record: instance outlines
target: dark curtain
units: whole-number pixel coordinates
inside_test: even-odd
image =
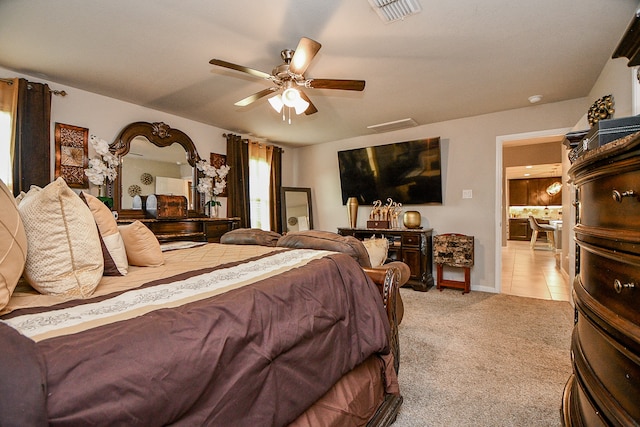
[[[249,228],[251,223],[250,219],[249,196],[249,163],[248,142],[237,135],[229,134],[225,134],[227,141],[227,163],[230,167],[227,180],[228,198],[228,216],[240,218],[240,228]]]
[[[282,233],[283,228],[281,210],[281,177],[282,155],[282,149],[274,146],[273,150],[271,166],[270,187],[270,208],[271,230]]]
[[[18,195],[22,191],[28,191],[31,185],[36,185],[42,187],[46,186],[50,181],[51,174],[50,169],[50,130],[51,108],[51,93],[47,84],[33,83],[23,79],[19,79],[18,92],[18,101],[16,117],[15,148],[15,154],[13,168],[13,187],[14,195]]]

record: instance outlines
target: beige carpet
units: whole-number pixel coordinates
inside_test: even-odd
[[[447,289],[441,292],[433,288],[425,293],[402,287],[401,292],[405,306],[404,318],[400,328],[401,359],[399,380],[404,402],[394,427],[417,426],[561,426],[560,411],[563,388],[571,373],[570,352],[570,338],[573,325],[573,309],[569,303],[478,292],[462,295],[460,291]]]

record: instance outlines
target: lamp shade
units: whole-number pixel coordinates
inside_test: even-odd
[[[557,195],[561,190],[562,186],[561,182],[557,181],[547,187],[546,192],[548,195],[553,196]]]
[[[279,113],[281,112],[284,105],[281,95],[277,95],[272,97],[268,99],[269,102],[275,111]]]

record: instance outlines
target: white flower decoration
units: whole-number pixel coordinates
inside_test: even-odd
[[[105,179],[111,182],[117,177],[117,169],[119,162],[119,158],[109,151],[109,144],[104,140],[99,138],[91,134],[90,139],[91,144],[98,155],[89,160],[89,167],[83,171],[91,183],[99,186],[104,185]]]
[[[204,174],[205,176],[198,181],[197,190],[202,193],[210,199],[206,204],[221,206],[221,202],[217,201],[217,196],[222,193],[226,187],[226,177],[231,167],[227,165],[223,165],[219,168],[216,168],[211,165],[205,160],[202,160],[196,163],[196,168]]]

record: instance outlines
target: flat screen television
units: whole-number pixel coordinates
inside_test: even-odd
[[[439,137],[435,137],[356,149],[339,151],[338,156],[343,205],[351,197],[357,197],[359,204],[368,205],[379,199],[384,205],[389,198],[404,205],[417,204],[442,204],[441,150]]]

